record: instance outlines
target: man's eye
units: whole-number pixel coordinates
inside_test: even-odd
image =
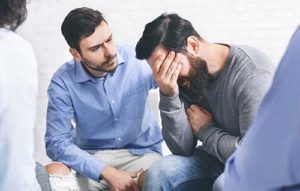
[[[111,42],[112,40],[112,38],[110,38],[105,42]]]
[[[100,48],[98,47],[91,49],[92,52],[95,52]]]

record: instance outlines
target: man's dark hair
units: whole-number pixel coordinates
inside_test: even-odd
[[[189,21],[182,18],[176,14],[163,14],[151,22],[146,25],[142,36],[138,42],[136,46],[136,57],[139,59],[146,59],[150,57],[156,46],[161,45],[169,51],[180,52],[186,48],[187,42],[187,38],[190,36],[194,36],[201,40],[203,40],[193,27]]]
[[[6,27],[9,29],[13,31],[17,29],[23,22],[26,18],[27,15],[26,2],[27,4],[26,0],[0,0],[0,27]]]
[[[94,32],[96,28],[102,21],[106,22],[101,12],[89,8],[83,7],[82,8],[78,8],[73,10],[67,15],[62,24],[61,29],[63,35],[68,44],[71,48],[74,48],[81,53],[79,45],[81,39],[89,36],[94,33]]]

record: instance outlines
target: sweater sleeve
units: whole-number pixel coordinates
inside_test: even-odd
[[[242,138],[245,134],[252,122],[255,116],[261,101],[269,87],[272,80],[272,75],[270,72],[259,70],[257,72],[249,75],[244,81],[239,84],[235,90],[235,101],[237,106],[239,118],[239,122],[240,136],[234,136],[220,127],[213,123],[208,125],[202,129],[200,131],[198,135],[199,140],[202,141],[204,150],[210,154],[216,157],[224,163],[228,158],[235,150],[238,144],[240,143]]]
[[[165,140],[169,148],[173,154],[188,156],[192,154],[194,151],[197,141],[194,137],[193,133],[187,118],[185,111],[184,103],[180,99],[178,95],[172,97],[168,97],[160,94],[160,100],[159,107],[161,115],[162,121],[162,133]]]

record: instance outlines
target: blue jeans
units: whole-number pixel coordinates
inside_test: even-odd
[[[188,157],[172,155],[170,156],[164,157],[152,165],[148,170],[146,174],[143,187],[143,191],[184,191],[211,191],[215,180],[224,170],[224,164],[222,163],[216,158],[203,151],[201,147],[198,147],[192,156]]]
[[[224,185],[224,173],[222,174],[215,180],[212,191],[223,191]]]

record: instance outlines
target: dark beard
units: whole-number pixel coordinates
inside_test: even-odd
[[[99,65],[92,64],[92,62],[90,62],[90,61],[86,59],[82,56],[82,62],[85,67],[90,69],[91,70],[101,72],[108,72],[112,73],[116,70],[117,66],[117,65],[113,68],[108,69],[107,67],[106,69],[106,65],[113,61],[117,56],[116,54],[114,55],[113,55],[107,58],[107,60]]]
[[[202,59],[199,57],[194,57],[190,54],[186,54],[187,57],[190,63],[191,67],[189,71],[188,77],[179,78],[178,81],[179,87],[183,94],[189,98],[191,103],[199,103],[207,93],[207,86],[209,77],[207,65],[206,61]]]

